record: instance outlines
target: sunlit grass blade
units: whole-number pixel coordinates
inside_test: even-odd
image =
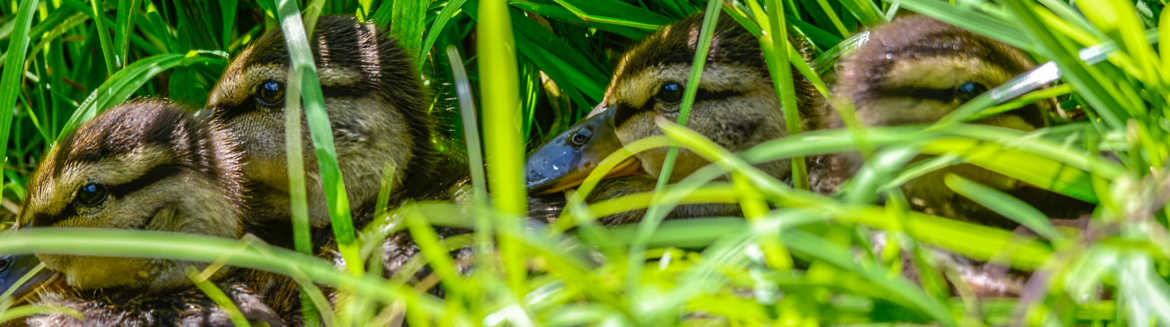
[[[691,70],[684,88],[677,120],[678,124],[685,126],[699,89],[700,81],[709,52],[714,31],[721,13],[721,1],[710,0],[705,10],[691,66]],[[641,269],[643,265],[645,248],[644,242],[650,236],[657,225],[665,217],[669,210],[657,205],[649,208],[646,212],[639,226],[639,232],[629,251],[629,270],[627,280],[627,286],[632,294],[636,294],[641,284]],[[677,159],[679,149],[675,146],[668,147],[654,190],[660,193],[665,187],[673,174],[673,168]]]
[[[119,68],[124,67],[127,59],[129,44],[129,37],[133,30],[133,20],[129,18],[133,16],[138,6],[136,0],[118,0],[116,15],[116,23],[114,27],[115,38],[113,44],[115,56],[115,60]]]
[[[438,314],[444,311],[436,298],[415,292],[405,285],[389,283],[376,278],[360,277],[341,272],[331,262],[278,247],[250,242],[183,233],[73,228],[31,228],[16,232],[7,233],[0,240],[0,253],[29,254],[34,252],[85,255],[118,256],[149,258],[163,258],[207,262],[219,260],[234,266],[257,269],[292,276],[304,276],[316,282],[335,287],[345,285],[351,286],[355,292],[378,299],[384,303],[405,300],[423,312],[430,314]],[[77,247],[78,242],[86,243],[88,247]]]
[[[300,84],[299,92],[288,92],[285,98],[302,98],[306,117],[318,163],[318,168],[330,213],[331,223],[338,246],[338,250],[346,261],[352,263],[344,265],[353,273],[360,274],[363,269],[357,244],[347,195],[337,160],[337,153],[333,143],[333,135],[329,118],[324,105],[323,95],[317,75],[313,57],[308,44],[309,40],[295,3],[291,1],[280,0],[278,4],[278,14],[290,54],[291,66],[289,84]],[[288,115],[299,114],[295,110]],[[290,101],[286,109],[294,104]]]
[[[483,108],[484,126],[491,126],[493,131],[485,135],[485,156],[492,203],[500,216],[496,221],[501,233],[500,252],[503,256],[504,270],[507,275],[507,284],[515,294],[525,293],[526,266],[522,250],[513,234],[519,229],[519,217],[527,214],[527,206],[525,186],[523,137],[521,133],[521,123],[516,56],[516,51],[509,8],[505,2],[490,1],[479,4],[477,32],[481,35],[492,35],[492,38],[479,38],[476,43],[479,50],[479,76],[491,76],[480,80]]]
[[[251,325],[241,312],[237,306],[230,300],[226,294],[213,283],[208,280],[208,276],[189,266],[186,272],[187,277],[206,295],[217,305],[224,310],[233,324],[237,326],[250,327]]]
[[[0,312],[0,323],[4,323],[25,317],[41,314],[63,314],[68,315],[74,318],[81,319],[84,317],[81,312],[71,308],[59,306],[29,305],[25,305],[7,309]]]
[[[1054,228],[1043,213],[1020,200],[994,189],[954,174],[948,174],[944,180],[947,186],[958,193],[972,199],[1004,216],[1017,222],[1049,240],[1061,241],[1065,238]]]

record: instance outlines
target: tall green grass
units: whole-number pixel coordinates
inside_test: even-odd
[[[680,0],[543,0],[510,2],[466,0],[332,1],[19,1],[0,3],[0,49],[4,49],[0,89],[0,153],[8,162],[2,169],[4,201],[19,203],[35,163],[57,138],[103,110],[136,96],[165,96],[198,108],[229,59],[267,28],[284,29],[299,73],[290,79],[289,113],[305,108],[339,241],[349,272],[309,255],[303,208],[296,252],[251,242],[159,233],[115,231],[31,230],[0,236],[0,253],[51,252],[169,258],[223,263],[287,274],[306,285],[305,303],[313,303],[325,325],[357,325],[367,321],[391,321],[401,313],[411,325],[500,324],[522,325],[815,324],[1065,325],[1170,323],[1170,241],[1165,208],[1170,104],[1170,28],[1160,2],[1109,0],[1078,1],[786,0],[709,2]],[[622,50],[657,28],[696,11],[725,12],[759,36],[792,134],[734,155],[681,125],[662,121],[665,136],[632,144],[628,152],[673,145],[709,158],[713,164],[658,192],[589,205],[580,202],[600,173],[569,198],[565,218],[546,227],[522,222],[526,199],[519,180],[523,150],[562,131],[598,103]],[[475,187],[489,190],[490,201],[472,201],[473,211],[452,203],[421,203],[392,207],[365,231],[348,227],[348,210],[324,111],[304,37],[321,14],[349,14],[373,20],[407,44],[435,98],[430,111],[451,135],[464,135],[461,125],[480,130],[466,135],[471,155],[486,162],[486,178],[476,177]],[[789,64],[826,94],[830,91],[821,78],[867,29],[907,10],[928,15],[1021,48],[1040,61],[1054,61],[1064,76],[1042,96],[1058,95],[1064,115],[1050,114],[1053,127],[1027,132],[961,124],[962,119],[1021,105],[981,96],[938,125],[797,132]],[[913,177],[959,162],[968,162],[1098,206],[1088,233],[1054,226],[1043,216],[1029,204],[957,176],[945,179],[952,189],[1038,232],[1040,238],[1025,238],[1010,231],[908,211],[897,186]],[[928,254],[936,248],[1033,272],[1026,296],[1016,299],[977,299],[962,290],[953,296],[945,282],[955,274]],[[766,160],[791,159],[861,150],[870,159],[839,196],[806,192],[799,173],[794,187],[751,166]],[[676,204],[702,201],[741,204],[748,219],[720,217],[675,221],[647,220],[640,224],[602,229],[591,220],[617,210],[656,207],[659,216]],[[424,252],[390,278],[379,277],[377,246],[390,232],[411,232]],[[424,263],[435,269],[428,281],[447,291],[440,299],[408,283]],[[1102,64],[1078,61],[1078,50],[1105,43],[1118,49]],[[449,250],[478,243],[474,269],[446,257]],[[804,63],[785,36],[804,38],[815,52],[814,64]],[[440,239],[430,225],[476,228],[474,235]],[[348,301],[326,304],[312,283],[341,289]],[[17,307],[0,311],[0,320],[39,311],[40,307]],[[886,247],[873,250],[869,231],[886,231]],[[939,159],[910,163],[917,154],[937,155]],[[916,279],[900,274],[909,265],[918,272]],[[467,87],[455,103],[455,84]],[[474,100],[484,109],[479,114],[469,107]],[[301,126],[293,114],[288,127]],[[717,178],[730,173],[730,184]]]

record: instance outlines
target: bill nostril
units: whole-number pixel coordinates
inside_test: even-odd
[[[592,131],[588,129],[581,129],[576,132],[570,137],[570,141],[573,146],[582,146],[590,140],[592,136]]]

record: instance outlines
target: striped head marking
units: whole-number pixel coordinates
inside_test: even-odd
[[[175,104],[161,100],[140,100],[110,109],[63,138],[45,158],[30,181],[28,195],[19,219],[23,225],[38,227],[88,227],[196,233],[237,238],[241,233],[240,215],[241,191],[238,158],[234,154],[229,136],[218,130],[201,125]],[[174,271],[176,263],[157,260],[91,257],[38,254],[39,258],[50,268],[64,273],[69,283],[82,288],[117,286],[169,287],[186,283],[182,270]]]
[[[869,41],[840,63],[838,83],[835,92],[840,98],[852,101],[862,122],[868,125],[892,125],[935,122],[968,100],[1032,68],[1034,64],[1023,52],[1004,44],[925,16],[907,16],[872,30]],[[1032,129],[1043,125],[1040,107],[1051,106],[1049,102],[1044,101],[1000,117],[993,117],[982,122],[996,125],[1021,129]]]

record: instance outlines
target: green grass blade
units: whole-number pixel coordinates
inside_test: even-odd
[[[351,273],[361,274],[363,268],[343,179],[339,167],[329,118],[324,105],[323,95],[317,75],[313,57],[299,12],[294,1],[280,0],[278,4],[278,15],[289,51],[292,69],[290,73],[289,84],[296,84],[300,86],[300,92],[288,92],[285,99],[300,97],[303,102],[305,115],[309,127],[320,174],[330,213],[331,225],[338,243],[338,249],[345,261],[351,263],[345,265]]]
[[[113,43],[115,56],[115,60],[119,68],[126,64],[128,52],[130,35],[133,31],[133,20],[129,18],[134,14],[137,8],[137,4],[136,0],[119,0],[116,15],[116,24],[114,27],[115,38]]]
[[[908,9],[939,20],[992,38],[1023,50],[1033,52],[1038,51],[1035,43],[1021,32],[1022,27],[1017,23],[1006,21],[993,16],[970,9],[963,10],[959,7],[951,6],[944,2],[929,0],[899,0],[900,4]]]
[[[518,229],[519,218],[527,214],[527,207],[524,171],[524,155],[518,86],[518,73],[517,56],[509,8],[503,1],[488,1],[479,4],[477,31],[479,35],[490,35],[494,37],[483,37],[476,39],[479,52],[479,76],[491,76],[480,80],[483,108],[484,126],[489,126],[493,129],[485,135],[485,156],[492,203],[501,216],[496,223],[502,227],[500,245],[508,285],[515,294],[523,294],[525,287],[526,264],[517,240],[510,234]]]
[[[792,74],[788,64],[792,61],[803,61],[803,57],[790,58],[788,36],[783,9],[775,0],[767,0],[767,9],[768,7],[766,30],[769,34],[762,42],[771,41],[771,47],[764,46],[765,56],[776,93],[780,100],[781,106],[785,121],[785,129],[788,135],[801,133],[802,118],[796,100],[796,92]],[[791,177],[794,187],[800,189],[809,189],[809,184],[806,163],[803,157],[796,157],[790,160],[791,168]],[[848,36],[848,31],[843,30],[844,35]],[[830,16],[835,20],[836,16]]]
[[[958,193],[975,201],[993,210],[998,213],[1023,225],[1034,231],[1038,234],[1050,240],[1061,241],[1065,238],[1052,226],[1047,217],[1043,213],[1026,203],[1007,194],[954,174],[949,174],[943,178],[946,186]]]
[[[445,312],[438,299],[411,289],[407,286],[375,278],[365,278],[342,272],[332,263],[322,259],[266,244],[183,233],[76,228],[29,228],[16,232],[7,233],[0,240],[0,253],[18,254],[49,253],[146,258],[162,258],[206,262],[221,260],[227,264],[277,273],[298,278],[302,276],[331,287],[348,286],[359,294],[372,297],[385,304],[404,301],[421,312],[432,314],[441,314]],[[88,244],[82,248],[76,244]]]
[[[251,325],[248,320],[230,298],[220,289],[205,276],[202,276],[200,272],[192,267],[187,267],[186,276],[200,290],[218,306],[223,309],[229,318],[235,326],[250,327]]]
[[[709,0],[705,10],[690,73],[684,91],[677,120],[678,125],[686,126],[691,107],[694,103],[700,81],[711,45],[711,41],[721,10],[721,2],[716,0]],[[627,283],[631,294],[636,294],[638,289],[641,285],[641,272],[644,262],[645,243],[669,210],[656,205],[647,210],[639,226],[639,233],[630,247],[628,258],[629,269]],[[663,190],[673,174],[673,168],[678,155],[679,147],[671,146],[668,150],[655,186],[656,193]]]
[[[38,4],[38,0],[22,0],[14,22],[14,34],[18,36],[10,39],[8,47],[5,51],[6,56],[3,71],[0,75],[0,162],[7,162],[8,146],[17,97],[21,93],[22,81],[21,76],[24,70],[25,57],[29,40],[21,36],[26,34],[31,25],[32,19]],[[3,185],[3,174],[0,174],[0,184]],[[0,173],[4,172],[4,167],[0,166]],[[4,188],[0,186],[0,191]]]
[[[106,74],[108,76],[113,74],[115,68],[119,66],[115,57],[113,46],[109,38],[109,31],[106,27],[104,19],[95,19],[96,33],[99,39],[101,51],[104,61]],[[94,17],[104,18],[105,9],[102,8],[99,0],[91,0],[91,6]]]
[[[78,319],[84,318],[83,314],[75,309],[61,306],[26,305],[7,309],[1,312],[0,313],[0,323],[5,323],[19,318],[41,314],[51,314],[55,313],[68,315]]]
[[[1029,4],[1018,1],[1008,1],[1007,6],[1016,17],[1025,26],[1025,30],[1038,42],[1043,45],[1041,53],[1055,61],[1065,79],[1077,89],[1094,108],[1096,113],[1111,127],[1118,128],[1124,125],[1124,121],[1128,116],[1119,100],[1121,96],[1107,85],[1099,82],[1108,79],[1099,72],[1086,65],[1080,60],[1075,51],[1064,41],[1050,31],[1041,23]]]
[[[422,62],[422,55],[426,49],[422,47],[423,38],[426,27],[427,11],[430,0],[400,0],[393,1],[393,5],[390,29],[391,34],[399,40],[410,58],[420,58],[418,62]]]
[[[436,17],[434,21],[427,30],[416,60],[417,69],[421,69],[425,63],[425,57],[433,48],[440,35],[447,26],[448,22],[461,10],[463,5],[468,0],[453,0],[448,2]]]

